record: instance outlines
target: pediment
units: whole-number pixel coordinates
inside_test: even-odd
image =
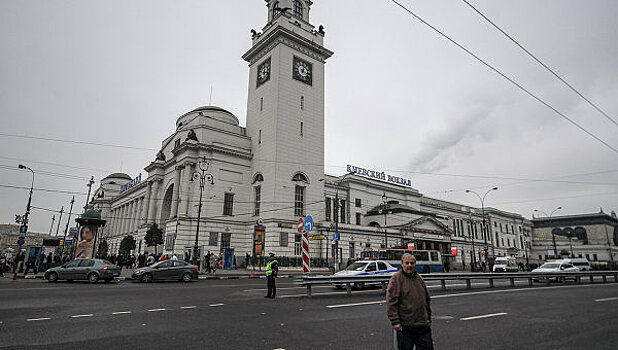
[[[432,217],[428,216],[424,216],[417,219],[411,221],[401,226],[400,229],[410,231],[417,232],[421,232],[445,235],[450,235],[454,232],[450,228],[442,223],[438,220]]]

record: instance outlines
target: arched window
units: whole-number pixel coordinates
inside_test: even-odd
[[[257,182],[263,182],[264,180],[264,178],[262,174],[260,173],[258,173],[254,175],[252,183],[255,184]]]
[[[309,182],[305,174],[298,172],[293,176],[292,181],[298,182],[302,182],[309,183]]]
[[[303,6],[301,2],[302,1],[296,0],[294,2],[294,15],[299,18],[302,19],[303,19]]]

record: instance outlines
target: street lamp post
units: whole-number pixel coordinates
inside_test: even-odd
[[[465,190],[466,193],[472,193],[476,195],[479,199],[481,201],[482,217],[483,232],[484,244],[485,256],[485,260],[487,260],[488,248],[487,240],[487,236],[489,232],[487,228],[485,219],[484,210],[484,202],[485,198],[489,192],[493,191],[498,190],[498,187],[494,187],[490,189],[481,197],[481,196],[476,192],[472,190],[468,189]]]
[[[388,243],[386,227],[387,227],[387,215],[388,203],[386,194],[383,191],[382,200],[382,204],[384,209],[380,210],[383,212],[384,216],[384,231],[385,249],[388,249]]]
[[[193,249],[193,258],[192,260],[194,265],[198,266],[198,254],[199,248],[198,244],[201,216],[202,202],[204,186],[206,181],[210,181],[210,184],[214,184],[213,175],[205,173],[208,169],[210,164],[206,161],[206,157],[204,156],[202,161],[198,162],[199,172],[197,169],[193,174],[192,181],[199,179],[200,183],[200,197],[199,201],[198,210],[197,226],[194,246]]]
[[[26,225],[28,224],[29,216],[31,208],[31,201],[33,192],[34,176],[34,171],[30,168],[24,165],[20,164],[18,166],[19,169],[25,169],[29,170],[32,174],[32,180],[29,195],[28,204],[27,202],[26,212],[24,217],[22,221],[22,225]]]
[[[557,251],[555,236],[554,229],[551,224],[551,219],[554,213],[558,210],[562,209],[561,205],[560,207],[555,208],[549,215],[546,213],[540,210],[535,209],[532,211],[537,212],[544,214],[549,219],[549,223],[552,235],[553,251],[554,257],[558,256]]]
[[[472,244],[472,258],[471,256],[472,263],[471,268],[471,272],[474,272],[476,262],[475,259],[476,252],[475,251],[475,247],[474,238],[475,240],[474,232],[474,228],[473,224],[476,225],[473,221],[471,211],[469,214],[470,228],[472,229],[469,231]]]
[[[339,271],[339,253],[338,242],[340,238],[338,227],[339,228],[338,221],[339,223],[339,203],[338,192],[340,187],[342,183],[345,178],[354,173],[352,172],[347,173],[338,181],[336,189],[335,200],[335,213],[334,217],[335,221],[335,233],[333,236],[337,235],[337,239],[335,241],[335,246],[334,248],[335,252],[334,257],[335,255],[335,271]]]

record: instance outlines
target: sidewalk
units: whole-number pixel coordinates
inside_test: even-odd
[[[199,277],[200,280],[211,279],[232,279],[255,278],[265,278],[264,266],[261,271],[258,269],[253,270],[237,269],[225,270],[219,269],[212,273],[208,273],[200,272]],[[295,277],[303,275],[302,268],[282,268],[279,269],[278,277]],[[25,278],[22,272],[17,275],[18,279],[44,279],[44,272],[40,272],[36,274],[29,273]],[[120,280],[130,280],[134,269],[122,268],[120,277],[117,278]],[[329,275],[330,273],[327,268],[316,268],[308,275]],[[7,272],[4,279],[0,277],[0,280],[9,281],[13,279],[13,273],[9,273]]]

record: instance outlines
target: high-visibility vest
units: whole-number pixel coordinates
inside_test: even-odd
[[[269,261],[266,266],[266,276],[270,276],[273,272],[272,268],[272,264],[277,262],[277,260],[271,260],[273,261]]]

